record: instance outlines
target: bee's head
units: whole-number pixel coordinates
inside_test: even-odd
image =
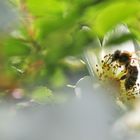
[[[110,62],[113,62],[119,59],[121,54],[121,51],[120,50],[116,50],[112,56],[112,61]]]

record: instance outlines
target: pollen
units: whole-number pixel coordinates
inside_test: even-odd
[[[96,70],[98,72],[98,76],[99,76],[101,80],[104,80],[102,81],[109,79],[109,78],[113,79],[111,78],[115,79],[119,79],[118,75],[117,77],[118,73],[117,75],[117,70],[119,69],[118,64],[116,62],[112,63],[111,62],[111,57],[110,59],[111,54],[107,55],[105,55],[101,61],[101,65],[99,70],[99,68],[97,64],[96,63],[96,67],[98,67]]]
[[[131,87],[131,82],[129,84],[129,85],[131,88],[129,89],[126,89],[126,80],[125,75],[129,76],[128,75],[129,70],[127,69],[126,69],[125,65],[121,65],[118,61],[113,61],[112,63],[112,54],[108,54],[107,56],[106,54],[100,62],[101,62],[100,64],[100,68],[96,63],[95,67],[96,65],[96,71],[100,81],[104,81],[102,82],[108,81],[112,81],[112,80],[117,82],[119,86],[119,92],[118,97],[122,102],[127,100],[128,101],[129,101],[136,98],[139,94],[140,96],[140,84],[136,82],[133,86]],[[133,59],[132,64],[135,64],[135,62]],[[132,79],[133,81],[133,77],[132,75]],[[130,74],[131,76],[131,73]],[[131,81],[131,78],[130,80]]]

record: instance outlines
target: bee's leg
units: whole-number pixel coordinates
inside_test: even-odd
[[[126,75],[124,75],[119,79],[122,80],[126,79]]]

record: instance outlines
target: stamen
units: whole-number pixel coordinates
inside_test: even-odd
[[[131,89],[128,90],[125,86],[125,84],[126,80],[129,75],[128,76],[129,68],[130,67],[126,67],[125,64],[124,62],[124,64],[120,64],[117,60],[112,62],[112,60],[113,54],[107,54],[109,55],[105,55],[101,61],[101,65],[99,70],[97,63],[96,66],[97,69],[96,70],[98,73],[99,79],[103,81],[109,79],[113,79],[119,82],[120,86],[120,98],[125,99],[123,98],[130,100],[130,99],[134,99],[139,93],[140,95],[140,85],[139,83],[135,83],[135,85],[132,85]],[[131,62],[131,64],[134,63],[135,63],[135,62],[134,58]],[[122,81],[121,78],[123,76],[126,75]],[[128,82],[128,86],[130,86],[129,84]]]

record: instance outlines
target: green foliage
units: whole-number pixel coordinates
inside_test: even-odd
[[[104,36],[106,32],[107,32],[118,24],[121,23],[129,23],[126,21],[131,20],[132,20],[132,17],[139,18],[135,16],[139,14],[140,5],[140,1],[136,0],[132,1],[134,0],[125,1],[127,0],[122,0],[120,1],[107,1],[106,3],[102,3],[96,6],[93,6],[88,9],[85,15],[85,19],[91,27],[95,33],[102,37]]]
[[[139,20],[140,12],[139,13],[140,5],[140,0],[58,0],[10,0],[18,10],[20,19],[21,19],[19,24],[15,30],[8,35],[8,37],[0,44],[2,47],[0,60],[4,60],[5,64],[3,64],[2,69],[4,71],[14,71],[14,75],[16,78],[17,87],[22,85],[30,87],[29,84],[33,85],[45,83],[52,88],[57,88],[67,84],[69,80],[69,76],[65,74],[71,71],[71,72],[75,72],[84,70],[85,68],[83,63],[81,63],[82,54],[85,48],[93,45],[96,38],[98,36],[102,39],[103,36],[116,25],[122,23],[127,24],[130,29],[131,29],[132,33],[124,36],[120,36],[119,38],[110,40],[109,44],[118,44],[123,42],[131,38],[134,39],[136,38],[140,40],[140,30],[139,26],[140,22]],[[43,87],[36,90],[31,98],[35,99],[40,100],[48,98],[48,93],[50,94],[49,90]],[[7,88],[12,87],[8,85]],[[13,35],[13,32],[17,34]]]
[[[140,6],[140,2],[134,2],[136,1],[130,2],[124,1],[124,2],[119,1],[119,2],[112,3],[107,6],[104,9],[102,6],[102,8],[99,12],[95,22],[94,24],[94,28],[95,30],[98,34],[103,36],[105,33],[117,24],[122,22],[126,22],[125,21],[133,16],[134,16],[139,12]]]
[[[37,16],[45,16],[51,14],[51,15],[53,14],[60,15],[58,14],[63,14],[63,12],[66,8],[67,6],[67,2],[65,1],[59,0],[61,1],[53,0],[54,1],[50,0],[39,0],[41,1],[28,0],[27,3],[27,5],[32,13]]]
[[[10,56],[18,56],[16,55],[21,56],[25,56],[30,54],[30,49],[28,45],[19,40],[12,38],[8,39],[5,43],[5,45],[4,49],[5,55]]]

